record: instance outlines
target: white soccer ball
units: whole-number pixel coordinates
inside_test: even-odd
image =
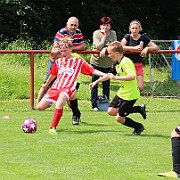
[[[28,120],[24,120],[24,122],[22,124],[22,130],[26,133],[32,133],[36,132],[37,128],[37,124],[35,120],[31,119],[26,119]]]

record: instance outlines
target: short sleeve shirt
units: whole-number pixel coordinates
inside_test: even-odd
[[[73,42],[73,46],[77,46],[83,43],[84,43],[84,39],[82,33],[80,29],[77,29],[74,34],[70,34],[65,26],[64,28],[60,29],[56,34],[54,40],[54,42],[60,42],[60,38],[62,38],[66,36],[70,36],[71,38],[72,40],[73,38],[72,44]]]
[[[126,81],[119,81],[120,85],[120,89],[118,91],[117,95],[121,98],[125,100],[133,100],[139,98],[140,94],[136,78],[134,80]],[[129,58],[125,57],[123,57],[120,63],[114,65],[115,71],[117,76],[124,76],[128,75],[133,74],[136,76],[136,71],[133,63]]]
[[[134,46],[139,45],[142,40],[143,44],[143,48],[147,46],[151,40],[150,39],[150,38],[143,34],[142,34],[138,40],[134,40],[130,34],[127,34],[123,37],[127,40],[127,44],[125,45],[130,46]],[[126,54],[126,56],[130,58],[133,62],[133,63],[142,62],[143,60],[143,58],[139,55],[141,54]]]

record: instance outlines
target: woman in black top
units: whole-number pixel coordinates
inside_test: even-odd
[[[142,61],[143,63],[143,56],[144,58],[147,54],[149,50],[150,51],[158,50],[158,46],[153,42],[152,42],[150,38],[143,34],[141,36],[140,32],[142,31],[142,27],[140,22],[137,20],[132,20],[129,27],[129,32],[132,34],[126,34],[121,41],[124,51],[135,50],[141,50],[141,53],[139,54],[126,54],[126,56],[130,58],[134,63],[136,70],[137,77],[139,90],[142,91],[144,87],[144,79],[143,66]]]

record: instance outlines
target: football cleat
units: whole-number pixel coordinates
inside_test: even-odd
[[[145,129],[143,125],[141,123],[138,128],[133,131],[133,135],[140,135],[144,130]]]
[[[75,125],[79,125],[80,121],[81,122],[79,117],[75,116],[72,116],[72,124]]]
[[[50,128],[48,133],[53,135],[57,135],[56,129],[54,128]]]
[[[180,174],[177,174],[177,173],[173,171],[168,171],[170,172],[160,173],[159,172],[158,176],[165,177],[176,178],[180,178]]]

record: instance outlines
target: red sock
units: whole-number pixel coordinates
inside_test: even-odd
[[[56,128],[57,127],[59,122],[61,118],[63,113],[63,109],[55,109],[54,114],[52,121],[52,123],[50,127],[51,128]]]

